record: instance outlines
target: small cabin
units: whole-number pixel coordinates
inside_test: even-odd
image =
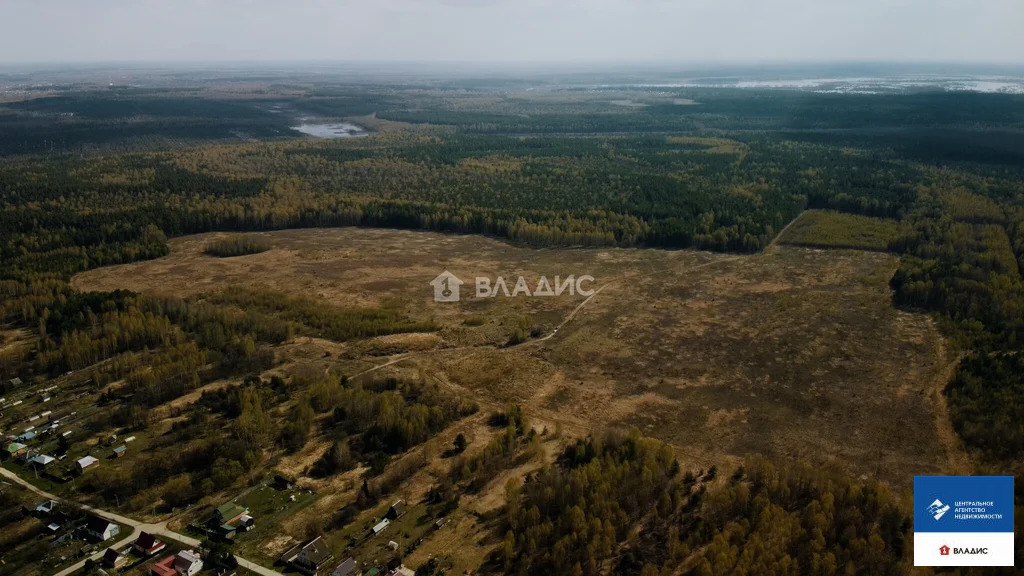
[[[92,456],[86,456],[76,461],[75,465],[75,469],[78,474],[81,474],[90,469],[99,466],[99,460]]]
[[[406,503],[403,499],[399,499],[392,504],[387,512],[386,517],[391,520],[396,520],[405,514],[406,510]]]

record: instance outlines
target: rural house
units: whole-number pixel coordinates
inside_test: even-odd
[[[92,456],[86,456],[76,461],[75,466],[75,470],[79,475],[90,469],[99,466],[99,460]]]
[[[377,535],[384,531],[390,524],[390,520],[384,519],[370,529],[373,535]]]
[[[36,506],[34,510],[35,514],[40,515],[50,515],[60,504],[55,500],[48,500],[43,502]]]
[[[53,548],[73,539],[76,533],[76,528],[72,525],[60,525],[55,522],[48,526],[54,533],[53,539],[50,542],[49,546]],[[50,526],[56,526],[56,529],[51,529]]]
[[[222,534],[228,538],[232,537],[237,530],[248,531],[252,529],[255,525],[254,518],[248,514],[248,508],[239,505],[233,502],[229,502],[219,507],[215,510],[212,523],[218,526]]]
[[[202,570],[203,564],[199,554],[190,550],[182,550],[174,558],[174,570],[181,576],[192,576]]]
[[[90,537],[100,542],[105,541],[115,536],[119,533],[120,527],[116,524],[93,515],[88,521],[85,527],[85,533]]]
[[[233,502],[228,502],[217,508],[214,513],[214,521],[219,525],[224,525],[231,524],[238,521],[240,517],[248,512],[248,509]]]
[[[38,454],[30,459],[29,463],[38,469],[44,469],[57,460],[53,457],[48,455],[42,454]]]
[[[133,545],[133,547],[138,554],[145,556],[151,556],[163,550],[166,546],[166,544],[147,532],[142,532]]]
[[[4,452],[5,457],[10,458],[18,457],[25,453],[26,449],[26,445],[18,442],[12,442],[5,447]]]
[[[118,551],[111,547],[106,550],[103,557],[102,562],[105,567],[112,569],[119,569],[127,563],[128,559],[127,555]]]
[[[299,571],[311,576],[315,576],[333,559],[333,555],[322,537],[317,537],[306,544],[293,547],[282,555],[281,560]]]
[[[175,560],[175,556],[168,556],[149,566],[149,572],[151,576],[178,576],[178,575],[174,567]]]
[[[331,576],[361,576],[362,572],[359,568],[358,562],[353,557],[348,557],[342,562],[331,572]]]

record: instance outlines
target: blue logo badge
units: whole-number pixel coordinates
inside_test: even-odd
[[[914,532],[975,533],[1014,532],[1014,476],[916,476],[914,482]]]

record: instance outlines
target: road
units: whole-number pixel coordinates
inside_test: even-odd
[[[619,282],[622,278],[618,278],[605,283],[596,290],[582,302],[574,308],[552,332],[545,337],[524,342],[523,344],[537,343],[546,341],[552,338],[557,334],[559,329],[563,327],[572,320],[581,309],[602,291],[609,286]]]
[[[780,240],[788,230],[792,226],[801,218],[806,211],[804,211],[799,214],[784,227],[772,240],[769,244],[763,251],[766,252],[773,248],[777,246]]]
[[[83,504],[74,503],[83,510],[110,521],[133,528],[131,535],[109,546],[116,549],[120,549],[133,543],[144,531],[166,540],[171,540],[192,548],[198,549],[201,545],[201,541],[197,539],[175,532],[169,529],[166,521],[158,523],[142,523],[125,516]],[[52,500],[65,501],[67,500],[42,490],[33,485],[6,468],[0,467],[0,475],[43,498]],[[236,555],[239,566],[262,576],[283,576],[278,572],[261,566]],[[82,568],[88,558],[54,574],[54,576],[67,576]],[[105,547],[90,558],[99,561],[106,549]]]

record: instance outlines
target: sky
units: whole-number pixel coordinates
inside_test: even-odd
[[[191,62],[320,60],[325,61],[542,62],[803,62],[858,61],[1024,63],[1024,0],[0,0],[0,63],[54,63],[152,61]]]

